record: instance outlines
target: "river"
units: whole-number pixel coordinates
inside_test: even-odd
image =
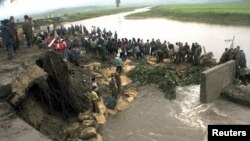
[[[110,117],[104,127],[103,135],[105,141],[207,141],[207,125],[212,124],[250,124],[250,108],[230,102],[222,98],[218,99],[211,103],[207,104],[202,104],[199,99],[200,93],[200,86],[198,85],[183,87],[179,87],[177,90],[177,97],[175,100],[169,101],[165,99],[161,90],[154,85],[148,85],[139,89],[139,96],[129,109],[113,117]],[[93,25],[113,31],[117,31],[119,39],[126,37],[129,39],[134,38],[151,39],[160,39],[161,41],[165,40],[174,43],[178,41],[192,43],[197,42],[203,46],[205,46],[207,52],[213,52],[216,59],[218,60],[226,47],[228,47],[232,44],[224,41],[227,39],[232,39],[235,35],[235,46],[239,45],[243,49],[246,54],[247,60],[250,60],[249,51],[250,41],[249,39],[250,27],[244,27],[217,25],[189,22],[182,22],[161,18],[139,19],[126,19],[125,16],[133,13],[146,11],[150,8],[144,8],[129,12],[95,18],[66,24],[66,26],[70,26],[72,24],[84,24],[89,30]],[[247,65],[249,68],[250,64],[247,61]]]
[[[128,110],[124,111],[113,117],[110,117],[104,127],[103,135],[105,141],[207,141],[207,125],[212,124],[250,124],[250,108],[233,103],[221,98],[220,98],[209,104],[202,104],[199,99],[200,93],[200,86],[198,85],[183,87],[179,87],[177,90],[177,97],[175,100],[169,101],[165,99],[161,90],[154,85],[148,85],[139,89],[139,96]],[[150,8],[143,8],[135,11],[90,19],[66,24],[66,26],[70,26],[70,24],[84,24],[89,30],[93,25],[98,26],[102,29],[105,28],[112,31],[117,31],[119,39],[126,37],[130,39],[134,37],[137,38],[149,39],[156,38],[154,39],[166,40],[173,43],[180,41],[190,43],[197,42],[203,46],[205,46],[207,52],[213,52],[216,59],[218,60],[226,47],[229,47],[231,43],[224,41],[227,39],[232,39],[235,35],[235,46],[239,45],[243,49],[246,54],[247,60],[250,60],[249,51],[250,41],[249,39],[250,27],[244,27],[217,25],[189,22],[182,22],[161,18],[139,19],[126,19],[125,16],[133,13],[146,11]],[[250,64],[247,61],[247,65],[249,68]]]
[[[181,87],[177,88],[177,99],[170,101],[166,100],[162,91],[154,85],[149,85],[139,88],[139,96],[128,110],[124,111],[113,117],[110,117],[105,125],[103,133],[104,137],[104,141],[207,141],[207,125],[212,124],[250,124],[250,108],[230,102],[222,98],[218,99],[211,103],[205,104],[200,103],[199,98],[199,85]]]
[[[215,58],[218,60],[224,51],[226,47],[230,48],[231,42],[225,42],[225,40],[232,39],[234,35],[235,37],[234,47],[239,46],[244,50],[247,60],[250,60],[250,55],[248,54],[250,51],[250,41],[249,39],[250,27],[245,27],[218,25],[205,24],[201,23],[189,22],[183,22],[177,21],[161,18],[137,19],[126,19],[125,16],[130,14],[147,11],[151,8],[142,8],[131,12],[127,12],[119,14],[112,15],[89,19],[65,24],[66,28],[72,24],[81,24],[85,25],[89,29],[91,29],[91,26],[97,26],[101,28],[101,29],[105,28],[112,31],[117,31],[118,35],[118,38],[126,38],[130,39],[134,37],[137,38],[142,38],[145,42],[147,38],[148,39],[159,39],[163,42],[164,40],[168,41],[172,43],[179,42],[187,42],[190,44],[196,42],[203,46],[205,46],[206,52],[213,52]],[[250,67],[250,62],[248,61],[246,66]]]

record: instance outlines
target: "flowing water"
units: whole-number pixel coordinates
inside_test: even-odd
[[[230,48],[231,42],[224,42],[228,39],[232,39],[235,35],[235,40],[234,45],[235,47],[239,45],[244,51],[246,55],[247,60],[250,60],[250,54],[249,56],[250,48],[250,41],[249,39],[250,27],[227,26],[221,25],[216,25],[206,24],[191,22],[183,22],[166,19],[160,18],[138,19],[126,19],[125,16],[134,13],[143,12],[149,10],[149,8],[142,8],[144,9],[139,9],[132,12],[128,12],[124,13],[90,19],[69,23],[65,24],[66,28],[72,24],[81,24],[86,25],[87,29],[91,29],[91,26],[96,26],[101,28],[101,29],[105,28],[112,31],[117,31],[118,34],[118,38],[126,38],[130,39],[134,37],[137,38],[142,38],[145,42],[147,38],[148,39],[159,39],[163,42],[164,40],[168,41],[172,43],[179,42],[187,42],[190,44],[196,42],[203,46],[205,46],[206,52],[213,52],[215,58],[218,60],[224,51],[226,47]],[[248,61],[246,66],[250,67],[250,62]]]
[[[199,100],[199,85],[180,87],[177,90],[177,97],[175,100],[169,101],[165,99],[161,90],[154,85],[147,85],[139,89],[139,96],[127,111],[120,113],[114,117],[110,117],[108,121],[105,125],[103,133],[105,141],[207,141],[207,125],[212,124],[250,124],[250,108],[233,103],[221,98],[209,104],[202,104]]]
[[[193,86],[181,87],[177,88],[177,96],[176,100],[169,101],[164,98],[162,91],[158,89],[155,85],[149,85],[139,89],[139,96],[137,99],[128,110],[108,119],[108,121],[104,128],[103,134],[105,141],[206,141],[207,135],[207,125],[212,124],[250,124],[250,108],[233,103],[221,98],[209,104],[204,104],[200,103],[199,98],[200,87],[197,85]],[[113,31],[117,31],[119,38],[127,37],[128,39],[135,38],[149,39],[156,38],[154,39],[166,40],[173,43],[178,42],[186,42],[190,43],[197,42],[203,46],[205,46],[207,52],[213,52],[216,59],[218,60],[226,47],[229,47],[231,43],[224,41],[235,36],[235,46],[239,45],[243,49],[246,54],[247,60],[250,60],[249,51],[250,41],[249,39],[250,27],[225,26],[186,22],[182,22],[159,18],[139,19],[125,19],[125,16],[132,13],[141,12],[149,10],[148,7],[131,12],[101,17],[65,24],[66,26],[70,26],[72,24],[84,24],[89,30],[93,25]],[[250,64],[247,61],[247,65],[249,68]]]
[[[221,98],[209,104],[202,104],[199,100],[199,85],[183,87],[177,88],[177,99],[170,101],[165,99],[161,90],[154,85],[148,85],[143,87],[139,88],[139,96],[131,105],[129,109],[114,116],[109,118],[104,127],[103,133],[105,141],[206,141],[207,124],[250,124],[250,108],[233,103]],[[132,13],[147,11],[149,9],[145,8],[130,12],[107,16],[65,24],[67,26],[74,24],[84,24],[88,29],[93,25],[113,31],[117,31],[119,38],[127,37],[129,39],[133,37],[138,38],[149,39],[153,38],[173,42],[181,41],[182,42],[197,42],[206,47],[207,52],[212,50],[217,60],[223,52],[225,47],[229,47],[230,43],[225,42],[225,39],[232,38],[235,34],[235,45],[240,45],[245,52],[248,60],[250,59],[249,52],[250,41],[249,39],[250,27],[241,27],[214,25],[195,23],[187,23],[158,18],[153,19],[128,20],[123,17]],[[0,118],[1,140],[11,140],[14,138],[21,140],[19,134],[27,138],[37,134],[27,130],[29,128],[22,129],[23,124],[19,127],[14,127],[17,123],[11,122],[10,117],[5,124],[6,119]],[[9,134],[4,130],[11,129],[11,126],[19,130]],[[0,117],[4,113],[0,109]],[[44,140],[41,136],[38,140]],[[248,61],[248,68],[250,65]]]

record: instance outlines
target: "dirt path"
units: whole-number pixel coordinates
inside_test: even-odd
[[[39,55],[48,50],[46,49],[38,49],[37,45],[32,48],[29,48],[21,47],[21,49],[17,51],[16,55],[15,56],[12,60],[8,60],[7,57],[7,52],[5,48],[0,48],[0,85],[4,85],[10,83],[26,68],[35,62]]]
[[[21,47],[17,52],[15,56],[12,60],[8,60],[7,57],[7,53],[6,48],[0,48],[0,103],[0,140],[3,141],[18,141],[29,140],[50,141],[50,139],[40,133],[35,129],[19,118],[17,116],[12,108],[5,101],[8,97],[10,93],[10,88],[12,88],[7,85],[11,83],[12,83],[26,68],[35,62],[39,55],[46,51],[46,49],[37,49],[39,48],[35,46],[32,48],[27,48]]]
[[[33,48],[21,48],[16,54],[15,58],[12,60],[7,60],[7,52],[4,48],[0,48],[0,64],[1,62],[0,71],[0,86],[6,86],[13,83],[19,84],[17,80],[26,73],[28,77],[31,74],[36,73],[36,71],[32,72],[32,70],[28,71],[26,70],[32,69],[32,66],[36,66],[35,62],[41,54],[47,51],[47,49],[38,49],[38,46]],[[121,76],[123,94],[127,94],[120,97],[118,101],[117,108],[113,110],[106,109],[105,104],[105,98],[101,101],[99,103],[99,107],[101,110],[101,114],[94,114],[95,119],[97,120],[98,124],[102,125],[105,124],[108,115],[113,115],[120,111],[123,111],[129,107],[129,103],[133,101],[137,95],[134,90],[131,86],[126,87],[132,83],[132,80],[126,76],[127,72],[135,67],[136,62],[132,61],[128,59],[124,63],[124,70]],[[41,138],[40,140],[48,140],[44,137],[42,135],[29,125],[19,118],[14,114],[15,111],[10,108],[5,108],[4,106],[0,108],[1,112],[1,116],[7,119],[7,122],[0,120],[1,126],[0,130],[2,130],[4,134],[0,135],[7,139],[8,137],[10,140],[15,137],[11,131],[15,131],[20,133],[20,139],[24,139],[28,136]],[[90,54],[82,54],[83,58],[88,60],[83,63],[82,67],[86,68],[92,72],[97,78],[97,80],[101,88],[100,89],[104,96],[105,97],[111,96],[111,93],[109,89],[109,83],[111,79],[111,74],[115,72],[116,67],[112,64],[115,56],[109,57],[109,61],[105,62],[101,62]],[[43,110],[39,110],[39,105],[37,108],[37,104],[33,103],[34,106],[29,107],[28,109],[30,110],[29,115],[26,116],[32,119],[32,116],[28,116],[34,111],[40,112]],[[8,105],[5,101],[7,94],[12,93],[8,91],[7,90],[5,94],[1,94],[1,104]],[[63,126],[63,122],[56,119],[54,117],[50,118],[61,126],[60,121]],[[47,129],[43,128],[43,133],[48,133],[52,131],[52,129]],[[15,117],[13,120],[7,113],[9,113]],[[38,125],[42,127],[46,127],[46,125]],[[21,125],[19,126],[13,126],[15,125]],[[19,137],[19,134],[15,135]],[[32,110],[31,107],[35,108]],[[26,81],[27,80],[21,80]]]

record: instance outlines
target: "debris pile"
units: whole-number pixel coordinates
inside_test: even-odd
[[[239,68],[237,73],[236,76],[235,84],[242,85],[240,84],[247,85],[250,83],[250,69],[246,68]]]
[[[91,106],[89,101],[88,94],[91,88],[90,83],[85,83],[90,80],[91,74],[87,71],[81,68],[75,66],[70,63],[65,63],[60,55],[53,52],[46,52],[41,58],[37,60],[37,64],[42,68],[48,73],[48,77],[46,81],[42,81],[37,84],[40,94],[39,97],[40,101],[49,106],[50,111],[54,109],[58,111],[62,111],[63,115],[67,116],[71,114],[77,114],[80,112],[84,112],[88,110]]]
[[[234,102],[248,106],[250,106],[250,85],[245,86],[241,85],[231,85],[222,90],[222,96],[223,96],[230,100]]]
[[[200,82],[200,75],[203,69],[202,67],[189,67],[183,68],[182,72],[181,73],[177,70],[177,66],[170,69],[168,67],[168,69],[161,67],[155,67],[150,65],[144,64],[140,64],[134,69],[129,72],[128,75],[134,81],[139,81],[142,85],[153,83],[159,85],[159,87],[164,91],[166,99],[174,99],[176,96],[175,92],[175,88],[178,86],[183,86],[193,84],[199,84]]]

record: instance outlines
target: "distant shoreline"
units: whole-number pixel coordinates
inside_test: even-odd
[[[225,25],[246,26],[250,26],[250,4],[191,4],[187,5],[163,5],[154,7],[149,11],[144,12],[140,13],[137,13],[126,16],[127,19],[135,19],[156,18],[166,18],[174,20],[182,21],[187,22],[196,22],[203,23],[216,24]]]
[[[111,8],[110,7],[104,8],[88,10],[79,11],[72,13],[68,13],[68,11],[67,10],[62,12],[54,11],[56,13],[60,13],[61,16],[55,16],[57,15],[55,13],[54,17],[50,15],[53,15],[53,13],[48,13],[47,15],[43,15],[37,16],[37,14],[33,20],[36,24],[34,24],[35,30],[40,30],[40,27],[43,26],[47,26],[52,24],[59,25],[74,22],[82,20],[104,16],[115,14],[117,14],[125,12],[129,12],[142,7],[122,7],[118,8],[114,7]],[[18,22],[16,24],[18,28],[21,28],[23,22]],[[54,18],[58,18],[58,20],[56,21],[50,20]],[[37,17],[44,17],[39,19]],[[31,17],[33,18],[32,14]]]
[[[140,7],[125,7],[121,8],[115,8],[96,10],[88,11],[74,14],[70,14],[66,16],[64,16],[65,20],[62,21],[65,23],[74,22],[76,21],[88,19],[97,17],[110,15],[115,14],[126,12],[132,11],[138,8],[142,8]]]

